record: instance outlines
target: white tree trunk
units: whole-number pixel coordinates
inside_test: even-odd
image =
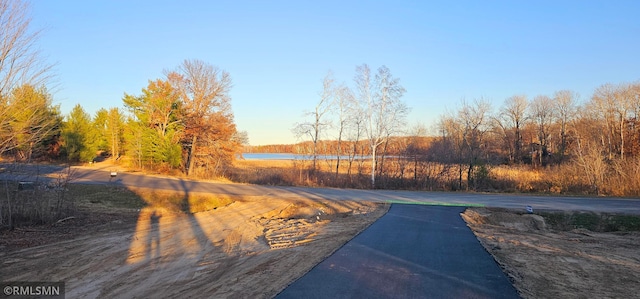
[[[371,172],[371,179],[372,189],[375,189],[375,181],[376,163],[376,153],[377,145],[371,146],[372,150],[371,156],[372,154],[371,163],[372,167]]]

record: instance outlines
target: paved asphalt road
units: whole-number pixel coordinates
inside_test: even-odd
[[[141,187],[189,192],[205,192],[217,194],[252,196],[262,196],[293,197],[322,198],[338,200],[364,200],[380,202],[390,201],[399,202],[450,204],[479,204],[494,207],[524,209],[528,206],[532,206],[534,210],[595,211],[640,214],[640,199],[573,197],[539,196],[533,196],[509,194],[482,194],[476,193],[370,190],[323,188],[281,187],[226,183],[204,182],[119,172],[115,179],[110,178],[110,171],[116,169],[102,168],[79,167],[74,169],[74,182],[81,183],[109,183],[127,186]],[[47,166],[38,166],[37,171],[32,168],[18,172],[27,173],[54,174],[61,171],[61,167]],[[7,165],[0,165],[0,179],[7,177],[29,180],[34,179],[28,175],[11,174],[7,171],[1,171]]]
[[[517,292],[490,254],[484,249],[459,215],[465,207],[453,207],[394,204],[386,215],[372,225],[279,294],[277,298],[519,298]]]

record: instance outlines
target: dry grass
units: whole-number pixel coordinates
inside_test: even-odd
[[[38,188],[17,192],[12,192],[12,226],[17,227],[27,225],[51,223],[63,218],[75,215],[78,208],[92,210],[110,210],[114,209],[137,210],[147,207],[161,208],[166,211],[185,213],[196,213],[211,210],[231,204],[236,199],[229,196],[194,192],[189,193],[141,188],[127,188],[115,186],[74,184],[69,184],[64,190],[50,191]],[[3,212],[7,212],[5,192],[0,192],[0,204]],[[63,205],[56,208],[61,198]],[[44,213],[51,210],[58,212],[52,213]],[[3,215],[6,221],[7,215]]]
[[[116,186],[94,185],[70,184],[66,195],[68,200],[85,207],[133,209],[138,209],[149,206],[159,207],[167,210],[194,213],[210,210],[230,204],[235,200],[228,196],[194,192],[189,193],[165,190],[156,190],[148,188],[120,187]]]
[[[526,166],[508,166],[503,165],[491,168],[490,174],[493,180],[497,182],[501,182],[503,184],[498,184],[497,189],[502,189],[508,192],[540,192],[541,186],[543,183],[543,178],[544,174],[537,170],[534,170]]]
[[[189,213],[196,213],[211,210],[231,204],[234,200],[234,199],[226,195],[216,195],[207,193],[193,192],[181,192],[162,190],[157,190],[146,188],[129,188],[131,192],[138,196],[147,206],[161,208],[172,211],[179,211]]]
[[[294,165],[294,161],[290,160],[237,160],[234,162],[234,166],[241,169],[264,168],[290,168]]]
[[[626,196],[640,196],[640,161],[629,159],[623,162],[615,161],[611,162],[602,182],[597,185],[593,184],[585,170],[574,163],[542,167],[535,169],[528,165],[486,165],[488,174],[481,184],[476,184],[469,189],[480,191],[558,194]],[[288,185],[348,188],[370,188],[369,178],[370,168],[368,161],[353,163],[350,175],[346,161],[342,161],[338,174],[335,173],[335,161],[318,160],[317,171],[311,171],[311,161],[262,160],[238,161],[230,176],[231,181],[239,182],[272,185]],[[377,177],[377,187],[388,189],[432,190],[453,191],[460,189],[458,165],[448,165],[432,162],[419,162],[416,168],[411,162],[388,158],[384,163],[385,175]],[[462,190],[467,188],[466,166],[463,165],[462,182]]]

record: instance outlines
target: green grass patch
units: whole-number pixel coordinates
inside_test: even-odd
[[[557,230],[566,231],[574,229],[585,229],[596,232],[638,231],[640,231],[640,216],[636,215],[614,214],[605,213],[583,212],[568,213],[558,212],[541,212],[540,215],[545,218],[545,223],[552,228]]]
[[[117,208],[140,209],[148,204],[139,196],[137,194],[126,188],[122,187],[99,185],[69,184],[66,196],[70,200],[85,206],[97,206],[109,208]]]

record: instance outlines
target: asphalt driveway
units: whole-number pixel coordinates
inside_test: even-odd
[[[519,298],[515,289],[492,257],[482,246],[460,216],[465,207],[454,207],[394,204],[386,215],[372,225],[279,294],[276,298]]]

